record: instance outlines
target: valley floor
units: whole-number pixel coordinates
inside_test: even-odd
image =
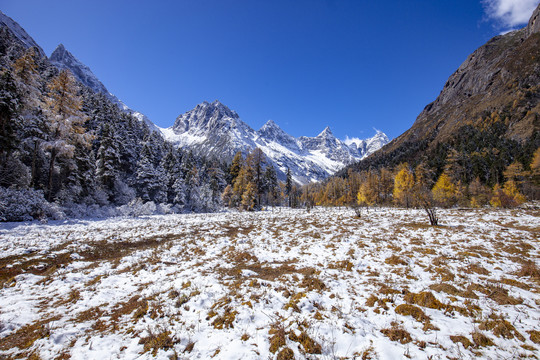
[[[442,227],[428,227],[426,215],[420,210],[376,209],[357,218],[350,209],[278,210],[253,213],[230,213],[156,216],[75,222],[0,224],[0,358],[67,359],[269,359],[465,359],[478,357],[492,359],[539,358],[540,344],[540,290],[539,257],[540,211],[531,207],[511,210],[440,210]]]

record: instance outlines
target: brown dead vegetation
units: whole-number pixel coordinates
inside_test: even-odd
[[[292,330],[289,334],[289,338],[291,341],[298,342],[302,347],[306,354],[322,354],[322,346],[315,341],[303,330],[298,337]]]
[[[526,332],[529,334],[530,338],[531,341],[537,344],[540,344],[540,331],[536,330],[530,330]]]
[[[500,337],[506,339],[513,339],[514,337],[521,341],[525,341],[525,338],[515,328],[515,327],[506,320],[499,316],[495,315],[491,315],[490,318],[480,323],[479,328],[481,330],[491,331],[495,336]]]
[[[396,255],[393,255],[385,259],[385,263],[387,264],[394,265],[407,265],[407,262],[405,261],[400,257]]]
[[[390,328],[386,328],[379,331],[389,338],[390,340],[399,342],[402,344],[406,344],[412,341],[412,338],[409,332],[404,329],[403,327],[398,324],[394,322],[393,321]]]
[[[429,308],[434,309],[441,309],[446,306],[440,302],[432,293],[428,291],[417,293],[409,293],[405,295],[404,299],[407,303],[411,304],[415,304],[420,306]]]
[[[276,360],[293,360],[295,359],[293,350],[287,347],[285,347],[279,352],[276,358]]]
[[[423,311],[422,309],[413,305],[407,304],[401,304],[395,308],[395,312],[398,314],[406,316],[411,316],[416,320],[423,323],[429,321],[430,319]]]
[[[472,346],[473,344],[467,337],[460,335],[456,335],[458,336],[450,336],[451,341],[452,341],[455,343],[461,343],[466,349]]]
[[[163,350],[167,350],[173,348],[175,343],[172,337],[170,331],[160,331],[159,333],[155,334],[149,331],[149,335],[140,339],[139,344],[143,344],[144,348],[143,349],[143,354],[150,351],[153,356],[157,355],[158,350],[162,349]]]
[[[475,330],[471,335],[473,340],[477,347],[482,347],[493,346],[494,344],[492,340],[493,339],[491,339],[481,332],[477,330]]]
[[[478,299],[478,296],[473,292],[468,290],[466,291],[459,289],[452,285],[447,283],[441,283],[437,284],[433,284],[429,286],[430,289],[437,292],[443,292],[450,295],[463,297],[465,298],[474,299]]]

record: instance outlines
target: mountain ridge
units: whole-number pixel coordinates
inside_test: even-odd
[[[101,93],[120,108],[123,111],[132,115],[142,122],[145,122],[152,131],[159,131],[159,128],[145,115],[137,111],[132,109],[128,106],[116,96],[110,92],[94,73],[92,72],[90,68],[68,51],[63,44],[59,44],[52,53],[49,60],[54,66],[60,70],[66,69],[70,70],[77,80],[97,93]]]
[[[539,4],[526,27],[503,35],[496,36],[470,54],[454,73],[450,75],[437,98],[426,106],[409,129],[361,163],[352,166],[352,170],[361,171],[371,168],[390,167],[406,162],[413,167],[424,161],[437,175],[442,172],[453,150],[459,154],[460,167],[471,169],[461,178],[465,184],[477,177],[491,185],[504,180],[504,167],[517,160],[526,166],[530,163],[532,154],[540,144],[540,22],[538,18],[540,11]],[[337,175],[346,176],[347,168]]]
[[[239,150],[245,154],[256,147],[261,148],[271,163],[277,167],[278,177],[284,180],[287,169],[291,169],[295,181],[302,184],[321,180],[333,174],[346,165],[361,160],[389,141],[384,133],[376,134],[377,141],[367,139],[352,145],[336,138],[328,127],[315,137],[300,136],[296,138],[286,133],[274,121],[269,121],[257,131],[241,120],[238,114],[217,100],[211,103],[204,101],[193,109],[178,117],[170,128],[160,128],[144,115],[130,108],[117,97],[111,93],[90,68],[68,51],[63,44],[59,44],[48,58],[34,40],[14,20],[0,12],[0,23],[10,30],[23,48],[35,47],[42,57],[49,60],[50,64],[59,70],[68,69],[80,83],[96,93],[101,93],[121,110],[135,117],[140,121],[146,123],[150,129],[180,147],[188,148],[198,155],[218,159],[222,161],[230,161]]]
[[[313,181],[319,181],[333,174],[346,165],[362,159],[377,150],[389,140],[383,132],[379,132],[374,136],[380,141],[373,141],[365,140],[365,147],[350,146],[335,137],[328,126],[320,133],[314,137],[301,136],[296,138],[287,133],[271,119],[256,131],[239,118],[237,113],[217,100],[211,103],[204,101],[185,113],[178,116],[173,126],[162,130],[165,138],[177,146],[184,148],[189,148],[201,156],[214,157],[230,161],[238,151],[246,154],[256,147],[260,148],[269,160],[277,168],[278,176],[283,180],[288,168],[291,172],[293,179],[300,184],[306,184]]]

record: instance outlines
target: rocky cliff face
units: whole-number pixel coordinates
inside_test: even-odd
[[[533,13],[529,21],[528,25],[526,29],[527,35],[528,36],[532,35],[534,33],[540,33],[540,4]]]
[[[180,147],[189,149],[202,156],[215,158],[225,161],[230,161],[238,151],[246,154],[256,147],[260,148],[277,171],[280,178],[284,180],[286,171],[290,169],[293,179],[300,184],[321,180],[333,174],[346,165],[363,158],[367,153],[375,151],[388,142],[387,136],[379,132],[373,139],[361,140],[365,146],[358,147],[354,144],[350,145],[336,138],[328,127],[316,137],[304,137],[296,138],[283,131],[275,122],[270,120],[258,131],[254,130],[241,120],[237,113],[216,100],[212,103],[204,102],[198,105],[193,109],[179,116],[172,127],[167,129],[162,129],[165,138]]]

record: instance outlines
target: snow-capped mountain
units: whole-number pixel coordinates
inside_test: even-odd
[[[204,102],[198,105],[193,109],[179,116],[172,127],[162,130],[165,138],[177,146],[190,149],[199,155],[230,161],[235,154],[240,151],[245,154],[257,147],[261,149],[269,160],[276,167],[279,176],[283,179],[288,167],[296,183],[304,184],[324,179],[349,164],[362,159],[387,143],[388,139],[384,133],[378,132],[373,138],[347,144],[334,136],[328,127],[315,137],[303,137],[296,138],[283,131],[274,121],[270,120],[257,131],[242,121],[237,113],[216,100],[212,103]]]
[[[143,121],[153,130],[163,134],[164,138],[178,146],[188,149],[199,155],[229,162],[239,150],[245,154],[256,147],[260,148],[275,167],[280,178],[284,180],[286,172],[289,168],[295,181],[302,184],[321,180],[333,174],[347,165],[360,160],[378,149],[389,141],[385,134],[378,132],[373,138],[364,140],[354,139],[346,143],[336,138],[328,127],[316,137],[303,137],[296,138],[286,133],[274,122],[270,120],[257,132],[240,119],[239,115],[218,101],[212,103],[204,102],[198,105],[194,109],[179,116],[172,127],[164,129],[159,128],[144,115],[131,109],[108,90],[89,68],[60,44],[53,52],[49,58],[50,63],[58,69],[69,69],[78,81],[97,93],[101,93],[124,111]],[[44,52],[19,24],[0,11],[0,30],[6,26],[14,35],[19,48],[35,47],[44,58]]]
[[[147,117],[143,114],[130,108],[113,94],[109,92],[103,84],[87,66],[79,60],[65,48],[63,44],[59,44],[49,58],[50,62],[60,70],[67,69],[71,71],[77,80],[97,93],[102,93],[122,110],[134,116],[141,121],[144,121],[152,131],[159,131],[159,128]]]
[[[386,134],[381,131],[376,130],[376,134],[371,138],[366,139],[352,138],[347,137],[343,142],[356,151],[360,154],[362,154],[362,159],[370,155],[385,145],[390,141]]]

